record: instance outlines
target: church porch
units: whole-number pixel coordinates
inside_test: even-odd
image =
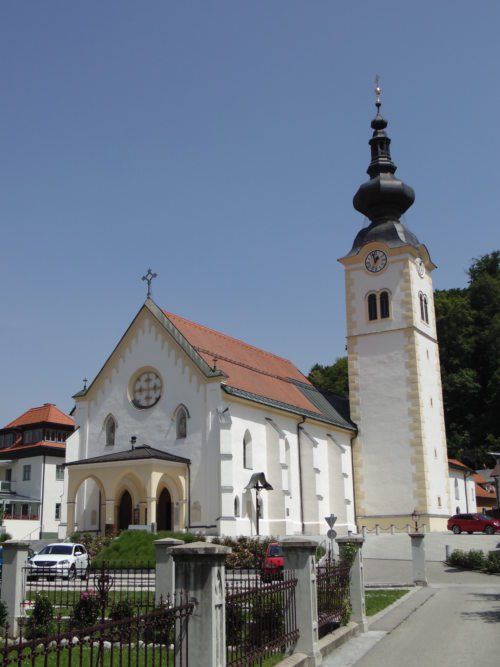
[[[189,492],[189,460],[144,445],[133,449],[93,458],[66,463],[68,476],[67,515],[67,534],[74,532],[92,530],[99,533],[109,533],[135,526],[155,531],[162,530],[184,530],[188,522]]]

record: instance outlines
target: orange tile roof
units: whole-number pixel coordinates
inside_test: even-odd
[[[480,484],[476,483],[475,491],[477,497],[495,499],[496,497],[496,492],[494,491],[488,491],[481,486]]]
[[[20,441],[18,439],[15,444],[7,448],[0,449],[0,459],[5,457],[5,455],[10,453],[14,453],[28,449],[34,449],[42,447],[55,449],[56,450],[64,450],[67,443],[61,443],[49,441],[39,441],[35,443],[29,444],[16,444]]]
[[[56,407],[55,404],[45,403],[44,405],[32,408],[28,410],[19,417],[5,426],[4,428],[10,428],[45,422],[61,425],[75,426],[75,421]]]
[[[463,469],[467,471],[471,471],[472,473],[472,469],[467,466],[458,460],[454,459],[448,458],[448,463],[453,466],[456,467]]]
[[[291,380],[297,381],[312,386],[308,379],[288,360],[206,327],[190,321],[169,312],[163,311],[175,326],[206,362],[212,367],[216,362],[216,367],[228,376],[226,382],[229,386],[321,415],[316,406],[311,403]]]

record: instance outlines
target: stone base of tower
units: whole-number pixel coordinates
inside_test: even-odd
[[[390,533],[406,532],[415,530],[415,523],[410,513],[401,515],[376,515],[356,516],[358,532],[362,532],[363,528],[371,532]],[[422,513],[419,517],[418,522],[418,529],[423,532],[446,532],[448,516],[426,514]]]

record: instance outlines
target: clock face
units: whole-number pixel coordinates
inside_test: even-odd
[[[426,271],[424,263],[422,259],[420,258],[416,258],[415,262],[419,276],[422,278],[425,276]]]
[[[162,392],[162,382],[158,374],[153,371],[145,371],[138,376],[133,383],[132,392],[132,403],[137,407],[143,409],[153,407],[160,399]]]
[[[385,253],[381,250],[373,250],[366,256],[365,261],[365,266],[367,270],[373,273],[377,273],[384,269],[387,264],[387,257]]]

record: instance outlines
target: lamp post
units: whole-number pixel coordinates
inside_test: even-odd
[[[247,490],[254,489],[256,493],[256,531],[258,537],[259,535],[259,522],[261,511],[261,507],[260,490],[273,490],[273,488],[267,481],[263,472],[258,473],[253,473],[248,484],[245,488]]]
[[[417,533],[419,532],[419,528],[418,523],[420,516],[421,516],[418,510],[418,509],[415,508],[411,516],[413,521],[414,521],[415,527],[414,525],[415,533]]]

